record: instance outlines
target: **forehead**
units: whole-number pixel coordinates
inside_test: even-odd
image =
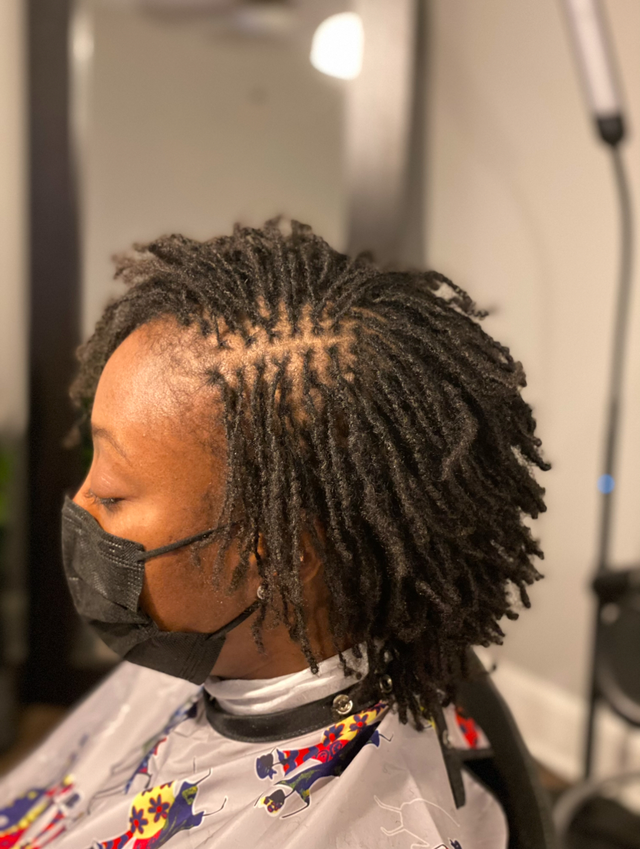
[[[170,365],[167,347],[158,345],[157,332],[145,325],[135,330],[116,348],[103,369],[96,392],[93,410],[94,416],[102,421],[103,413],[116,420],[131,421],[143,418],[154,424],[175,417],[181,396],[183,404],[188,403],[195,387],[189,385],[189,381]]]
[[[92,426],[108,430],[134,462],[149,464],[160,462],[165,466],[191,459],[196,463],[224,443],[224,431],[215,393],[192,358],[180,352],[178,327],[164,322],[156,327],[144,326],[133,331],[112,354],[104,367],[96,392],[92,414]]]

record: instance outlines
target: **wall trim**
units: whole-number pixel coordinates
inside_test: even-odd
[[[532,756],[551,771],[568,781],[575,781],[582,777],[583,752],[587,706],[586,700],[507,660],[499,659],[492,675],[493,681],[507,702]],[[598,712],[594,766],[594,777],[604,777],[632,769],[640,769],[640,729],[633,729],[605,708]],[[476,649],[476,653],[487,666],[487,655]]]

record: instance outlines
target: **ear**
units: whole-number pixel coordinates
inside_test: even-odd
[[[267,553],[266,547],[263,535],[259,532],[258,537],[257,550],[258,554],[262,560],[266,559]]]
[[[307,531],[303,531],[300,538],[301,550],[299,567],[302,584],[305,585],[313,581],[318,574],[322,569],[322,561],[313,543],[311,535]],[[267,559],[267,551],[263,535],[260,533],[258,537],[257,551],[261,559]],[[324,536],[322,530],[316,521],[316,530],[322,540],[324,540]]]
[[[321,570],[322,566],[322,562],[316,549],[308,532],[304,531],[301,535],[300,575],[301,579],[303,585],[307,585],[314,580]]]

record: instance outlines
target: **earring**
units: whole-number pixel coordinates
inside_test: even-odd
[[[267,592],[266,588],[264,584],[260,584],[257,590],[257,598],[261,600],[265,600],[267,596]]]

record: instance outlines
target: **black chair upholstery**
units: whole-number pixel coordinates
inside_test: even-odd
[[[604,703],[631,727],[640,727],[640,563],[621,569],[600,569],[592,583],[597,599],[597,613],[593,646],[592,673],[585,750],[584,781],[565,792],[556,803],[554,817],[562,847],[593,846],[637,847],[640,843],[637,815],[625,808],[621,800],[614,797],[630,783],[637,786],[640,781],[640,772],[623,773],[595,780],[591,777],[597,729],[596,721],[597,707]]]
[[[594,636],[591,681],[585,750],[584,778],[589,779],[591,774],[595,741],[597,707],[603,702],[631,726],[640,727],[640,565],[636,564],[629,568],[612,570],[601,568],[592,583],[598,601]]]
[[[464,768],[472,772],[499,800],[505,812],[509,827],[509,849],[559,849],[547,794],[540,783],[536,768],[507,705],[479,660],[473,653],[470,658],[472,673],[469,680],[460,685],[456,702],[461,709],[478,723],[488,738],[492,748],[492,757],[465,761]]]
[[[598,575],[592,584],[599,600],[598,618],[594,651],[594,688],[591,702],[602,700],[623,719],[633,726],[640,726],[640,565],[628,569],[603,572]]]

